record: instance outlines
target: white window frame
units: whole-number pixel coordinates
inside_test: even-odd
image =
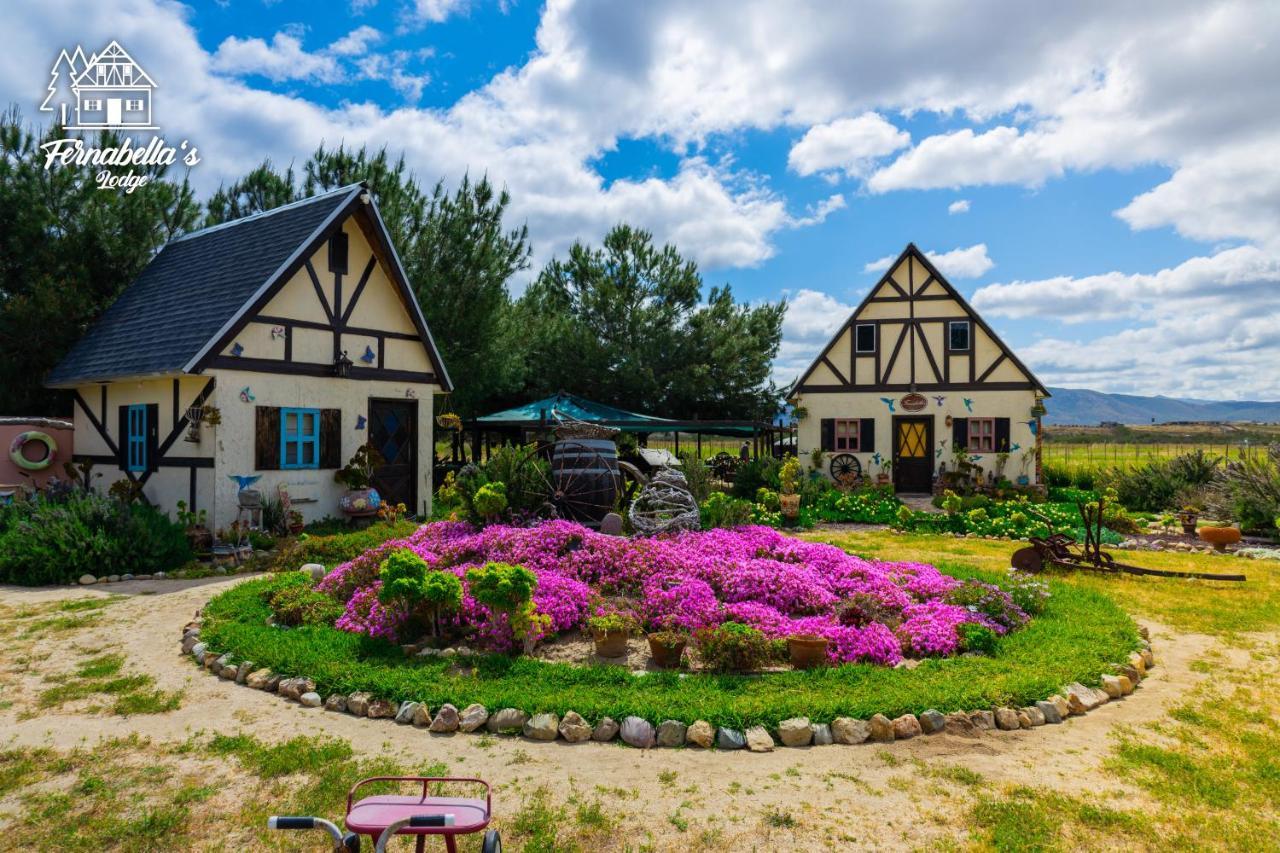
[[[860,419],[835,419],[833,431],[833,447],[835,452],[858,452],[860,448]],[[842,427],[844,427],[844,434],[842,435]]]
[[[878,345],[878,328],[877,324],[871,323],[855,323],[854,338],[855,353],[875,353]],[[863,349],[858,346],[858,330],[863,327],[871,327],[873,336],[872,345],[870,349]]]

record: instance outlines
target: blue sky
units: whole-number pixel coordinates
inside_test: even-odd
[[[384,146],[403,154],[425,183],[483,171],[511,189],[514,216],[528,223],[538,266],[576,240],[595,241],[618,220],[646,227],[699,261],[708,285],[730,283],[741,299],[792,301],[775,378],[794,379],[878,276],[874,263],[913,241],[923,248],[1047,384],[1210,398],[1280,399],[1280,114],[1266,109],[1280,80],[1280,16],[1252,2],[1090,2],[1041,6],[1006,0],[975,0],[960,17],[940,14],[925,0],[841,4],[744,0],[622,2],[606,0],[357,0],[330,3],[248,0],[180,4],[164,0],[19,0],[0,60],[2,95],[36,121],[49,66],[60,49],[80,43],[90,52],[117,38],[157,81],[156,116],[166,137],[191,139],[205,158],[190,176],[203,193],[267,158],[300,163],[321,141]]]

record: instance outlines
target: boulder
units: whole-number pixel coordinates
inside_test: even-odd
[[[891,742],[895,739],[893,723],[888,717],[882,714],[874,714],[868,722],[869,728],[869,740],[876,742]]]
[[[433,718],[428,705],[424,704],[418,704],[414,711],[412,721],[412,725],[419,728],[428,728],[432,722]]]
[[[238,667],[235,665],[229,664],[223,667],[218,672],[219,677],[225,680],[235,680],[238,673]]]
[[[1111,675],[1103,675],[1101,678],[1101,687],[1103,692],[1111,699],[1120,699],[1124,694],[1121,685],[1119,676]]]
[[[716,739],[716,745],[718,749],[727,750],[738,750],[746,747],[746,740],[741,731],[724,727],[717,728]]]
[[[1146,663],[1143,655],[1139,652],[1134,652],[1129,655],[1128,664],[1138,670],[1139,674],[1145,676],[1146,672]]]
[[[1139,654],[1143,660],[1145,668],[1150,669],[1155,666],[1155,662],[1153,653],[1150,647],[1144,647],[1139,653]]]
[[[245,684],[250,673],[254,671],[255,666],[253,662],[246,661],[238,664],[235,679],[236,683],[241,684]]]
[[[1018,718],[1018,713],[1014,709],[1005,707],[995,709],[994,714],[995,724],[998,729],[1007,731],[1016,730],[1021,728]]]
[[[342,713],[347,711],[347,698],[342,694],[335,694],[326,697],[323,708],[327,711]]]
[[[715,730],[707,721],[699,720],[691,724],[686,731],[686,743],[705,749],[711,748],[715,740]]]
[[[945,716],[944,730],[947,734],[968,737],[981,737],[981,731],[974,723],[968,714],[964,712],[952,712]]]
[[[261,689],[266,692],[273,693],[278,692],[278,686],[283,677],[278,674],[272,673],[267,678]]]
[[[397,711],[397,705],[387,700],[375,699],[369,703],[367,711],[367,718],[374,719],[393,718]]]
[[[121,581],[130,581],[134,579],[134,575],[131,573],[125,573],[120,576]]]
[[[314,691],[309,691],[300,695],[299,702],[305,707],[313,708],[320,707],[322,703],[322,699],[318,693]]]
[[[1036,706],[1027,706],[1021,709],[1028,717],[1031,723],[1032,727],[1036,727],[1045,725],[1047,721],[1043,712]]]
[[[934,709],[929,709],[920,714],[918,718],[922,732],[928,735],[935,734],[942,731],[945,727],[946,719],[941,713]]]
[[[651,748],[655,742],[655,731],[653,725],[646,720],[635,716],[628,716],[623,721],[620,728],[620,737],[626,743],[634,747],[646,749]]]
[[[991,730],[995,728],[995,719],[993,711],[987,710],[978,710],[969,713],[969,718],[978,729],[983,730]]]
[[[917,718],[914,714],[907,713],[896,718],[892,722],[893,732],[896,739],[906,740],[922,734],[922,728]]]
[[[327,570],[323,565],[316,563],[303,564],[299,570],[301,573],[309,575],[313,581],[319,581],[327,574]]]
[[[485,725],[489,717],[489,713],[483,704],[473,703],[460,712],[458,730],[464,732],[473,732]]]
[[[406,701],[400,705],[395,716],[394,720],[397,724],[404,725],[409,725],[413,723],[415,715],[419,708],[422,707],[420,703],[412,701]]]
[[[658,725],[655,736],[655,746],[670,748],[683,746],[686,739],[687,727],[683,722],[676,720],[665,720]]]
[[[207,650],[207,645],[202,642],[197,642],[189,649],[189,653],[198,661],[202,661],[203,657]]]
[[[824,723],[820,724],[815,723],[811,725],[812,735],[812,741],[813,745],[830,745],[834,742],[832,732],[830,726]]]
[[[845,717],[838,717],[831,724],[834,741],[839,744],[859,744],[865,742],[870,737],[870,729],[868,721]]]
[[[223,667],[230,663],[230,654],[224,654],[218,655],[211,652],[205,655],[204,664],[205,668],[215,673],[219,673]]]
[[[90,574],[84,574],[79,579],[79,583],[82,585],[92,585],[97,583],[97,578]]]
[[[281,680],[276,691],[285,698],[297,701],[303,693],[315,691],[315,684],[311,679],[303,677],[296,677]]]
[[[1069,702],[1061,695],[1055,694],[1048,699],[1057,709],[1061,718],[1065,719],[1071,715],[1071,707]]]
[[[1141,681],[1144,675],[1138,669],[1130,665],[1123,665],[1118,668],[1119,673],[1129,680],[1131,686],[1135,688]]]
[[[1035,706],[1041,713],[1046,723],[1053,724],[1058,724],[1063,721],[1063,717],[1057,705],[1050,701],[1042,701],[1037,701]]]
[[[459,724],[459,715],[456,707],[448,703],[444,703],[430,722],[429,730],[438,733],[451,733],[457,731]]]
[[[1092,690],[1078,683],[1073,683],[1064,688],[1066,699],[1071,713],[1075,715],[1084,715],[1098,706],[1098,701],[1094,696]]]
[[[746,744],[749,751],[758,753],[771,752],[775,749],[775,742],[766,729],[762,726],[755,726],[748,729],[745,734]]]
[[[181,650],[183,654],[189,654],[192,650],[199,642],[199,634],[187,634],[182,641]]]
[[[1117,676],[1118,682],[1122,692],[1122,695],[1131,695],[1135,688],[1135,683],[1127,676],[1122,674],[1122,675]]]
[[[808,717],[798,717],[784,720],[778,726],[778,736],[783,745],[790,747],[809,746],[813,739],[813,728]]]
[[[560,736],[569,743],[580,743],[591,739],[593,732],[592,728],[576,711],[568,711],[561,720],[559,726]]]
[[[553,713],[540,713],[532,716],[525,723],[522,730],[524,736],[533,740],[546,741],[553,741],[557,738],[560,721],[559,717]]]
[[[120,575],[116,574],[112,574],[107,577],[107,581],[111,583],[115,583],[120,581]]]
[[[504,708],[491,715],[486,723],[487,730],[493,733],[514,734],[519,733],[523,730],[524,724],[529,720],[529,715],[523,711],[513,708]]]
[[[250,687],[256,689],[261,690],[265,689],[267,682],[273,675],[269,669],[265,668],[261,668],[250,673],[245,680],[245,684]]]
[[[616,737],[619,731],[619,726],[611,717],[603,717],[596,725],[592,733],[592,740],[598,742],[607,742]]]
[[[1016,712],[1016,714],[1019,726],[1022,729],[1029,729],[1033,727],[1032,719],[1027,711],[1021,709]]]

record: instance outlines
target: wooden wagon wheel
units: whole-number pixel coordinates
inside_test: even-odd
[[[829,470],[833,479],[838,482],[844,482],[848,477],[858,478],[863,474],[858,458],[848,453],[840,453],[831,458],[829,465]]]
[[[1040,573],[1043,569],[1043,561],[1038,549],[1034,547],[1027,547],[1016,550],[1011,556],[1011,568],[1032,574]]]
[[[542,442],[525,455],[517,467],[517,485],[515,495],[523,505],[531,506],[538,516],[596,524],[613,508],[615,498],[619,491],[619,474],[614,470],[610,489],[601,488],[601,474],[612,469],[596,449],[585,442],[563,440],[554,443]],[[557,453],[562,458],[573,458],[577,460],[572,466],[557,463]]]
[[[641,489],[649,483],[649,478],[636,466],[629,462],[618,460],[620,485],[619,492],[623,505],[629,505]]]

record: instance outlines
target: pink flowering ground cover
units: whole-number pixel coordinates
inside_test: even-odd
[[[409,548],[436,570],[453,572],[464,580],[464,599],[452,626],[477,645],[502,652],[514,648],[512,633],[502,617],[496,619],[465,590],[466,570],[493,561],[524,565],[538,577],[534,599],[538,612],[550,617],[546,636],[578,628],[601,599],[633,612],[647,629],[673,628],[693,631],[731,621],[748,624],[775,639],[800,634],[827,637],[832,661],[895,664],[904,657],[948,656],[960,650],[960,625],[976,622],[1001,635],[1024,625],[1028,618],[1003,591],[991,585],[959,581],[924,563],[867,561],[829,545],[796,540],[765,526],[710,530],[649,539],[605,536],[572,522],[552,521],[526,528],[495,525],[478,530],[462,522],[440,522],[424,525],[406,539],[390,541],[332,570],[317,586],[347,604],[335,626],[346,631],[397,641],[406,615],[377,601],[379,565],[393,549]]]

